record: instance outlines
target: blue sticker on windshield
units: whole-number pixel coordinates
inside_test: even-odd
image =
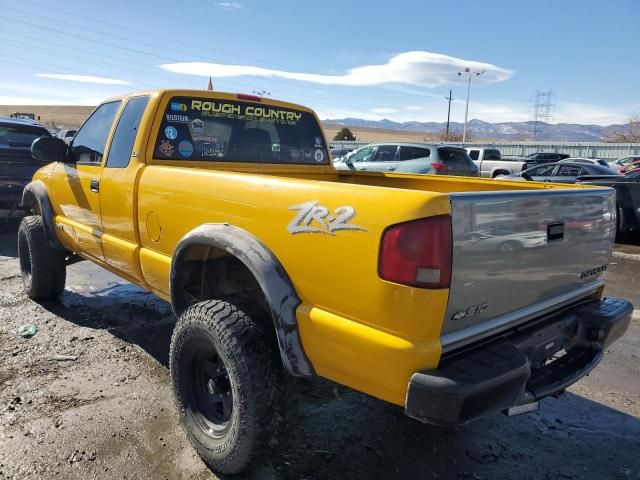
[[[178,145],[178,150],[180,154],[184,157],[190,157],[193,153],[193,147],[192,143],[186,140],[182,140]]]
[[[165,135],[168,139],[173,140],[177,138],[178,133],[176,128],[172,126],[167,126],[164,131]]]

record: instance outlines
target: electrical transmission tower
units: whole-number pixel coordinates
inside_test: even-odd
[[[542,133],[544,129],[552,120],[553,110],[555,106],[552,102],[554,95],[552,89],[547,90],[549,91],[542,91],[538,90],[532,99],[531,112],[534,130],[533,134],[534,138],[535,142],[538,136]]]

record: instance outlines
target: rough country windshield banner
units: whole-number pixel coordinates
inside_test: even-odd
[[[155,145],[154,158],[162,159],[262,163],[301,164],[329,164],[329,158],[319,125],[312,114],[287,108],[256,103],[222,99],[179,97],[173,97],[168,104]]]

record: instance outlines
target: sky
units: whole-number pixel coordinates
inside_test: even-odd
[[[53,4],[42,0],[0,0],[0,58],[4,65],[0,77],[0,104],[25,105],[57,104],[94,105],[113,95],[154,88],[205,88],[211,75],[215,90],[250,93],[255,92],[311,107],[325,120],[349,117],[377,120],[446,122],[448,90],[452,89],[451,121],[464,121],[468,77],[457,75],[468,67],[472,75],[468,118],[494,122],[531,120],[534,93],[552,90],[552,123],[612,124],[625,122],[631,116],[640,115],[640,0],[493,1],[451,0],[444,2],[411,1],[377,2],[372,1],[234,0],[111,0],[107,2],[59,0]]]

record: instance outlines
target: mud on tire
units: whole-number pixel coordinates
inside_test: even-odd
[[[66,251],[54,248],[50,246],[43,220],[41,216],[27,216],[22,219],[18,232],[18,253],[21,273],[25,291],[31,299],[51,299],[60,295],[64,289],[66,278],[66,266],[65,261]]]
[[[271,445],[279,443],[278,436],[287,431],[286,424],[295,407],[291,386],[294,381],[283,369],[272,331],[246,313],[249,309],[219,300],[209,300],[192,305],[180,316],[171,339],[170,368],[174,394],[182,424],[192,444],[208,466],[218,472],[228,474],[239,473],[257,465],[261,461]]]

